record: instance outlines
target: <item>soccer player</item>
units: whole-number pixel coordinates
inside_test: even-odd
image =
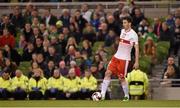
[[[128,85],[127,80],[126,82],[125,77],[127,73],[128,64],[131,59],[131,52],[133,45],[135,49],[135,62],[133,66],[134,69],[137,69],[139,66],[139,52],[138,37],[136,33],[131,27],[132,21],[130,17],[125,17],[121,20],[123,21],[123,25],[124,29],[122,29],[120,37],[120,40],[117,52],[115,54],[112,58],[108,65],[107,70],[105,73],[105,76],[102,85],[101,89],[102,99],[105,99],[105,95],[108,87],[110,83],[111,75],[114,74],[118,76],[118,78],[120,81],[125,95],[123,101],[129,100],[129,96]]]

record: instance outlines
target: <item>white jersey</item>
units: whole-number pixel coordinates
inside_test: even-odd
[[[114,56],[119,59],[124,60],[129,60],[130,62],[131,58],[131,53],[132,47],[136,44],[138,44],[138,36],[134,30],[132,28],[130,31],[126,32],[125,29],[122,29],[121,31],[120,40],[119,44],[118,49]]]

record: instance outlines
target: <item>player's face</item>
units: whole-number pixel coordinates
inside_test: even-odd
[[[129,29],[131,25],[131,23],[126,20],[123,20],[123,26],[125,30]]]

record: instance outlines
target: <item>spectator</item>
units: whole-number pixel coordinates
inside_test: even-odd
[[[30,22],[32,25],[33,19],[34,18],[36,18],[34,17],[38,18],[38,22],[42,22],[40,21],[42,20],[40,15],[39,14],[38,10],[36,8],[32,8],[34,9],[31,11],[31,16],[27,16],[26,18],[26,22]]]
[[[75,69],[73,68],[72,67],[69,71],[67,79],[64,81],[64,89],[63,90],[65,94],[67,100],[68,99],[78,99],[79,98],[80,84],[81,81],[79,77],[76,76]]]
[[[65,35],[61,33],[61,35],[60,33],[58,37],[59,45],[61,45],[62,51],[62,55],[65,55],[66,51],[67,39],[66,41]]]
[[[2,49],[0,49],[0,67],[1,69],[5,68],[5,58],[3,54],[3,50]],[[0,74],[1,77],[1,74]],[[2,73],[0,72],[0,73]]]
[[[32,25],[31,26],[32,28],[37,27],[39,28],[40,27],[40,23],[38,19],[38,17],[33,17],[32,20]]]
[[[29,42],[31,37],[32,37],[33,33],[33,31],[31,27],[31,24],[30,23],[26,23],[24,28],[23,31],[22,31],[25,37],[25,41],[28,42]]]
[[[104,45],[105,47],[109,47],[114,43],[116,36],[115,32],[113,30],[109,30],[109,32],[106,36],[105,38]]]
[[[63,23],[63,26],[68,27],[69,27],[70,23],[70,13],[68,9],[63,9],[62,12],[62,17],[61,15],[60,19]]]
[[[30,17],[31,15],[31,13],[33,9],[33,5],[31,3],[27,3],[26,8],[25,6],[24,16],[26,17]]]
[[[129,88],[129,92],[131,100],[132,99],[134,98],[135,99],[146,99],[148,93],[149,81],[147,76],[146,73],[145,73],[140,70],[135,70],[131,71],[130,73],[128,73],[127,77]],[[135,97],[138,96],[138,98]]]
[[[11,48],[11,46],[7,45],[5,45],[4,48],[5,48],[4,55],[5,57],[10,59],[11,61],[15,62],[17,66],[19,66],[21,59],[21,57],[18,53],[16,49]]]
[[[20,36],[19,43],[17,44],[19,44],[18,47],[19,48],[23,49],[27,46],[27,42],[24,35],[22,34],[20,34]]]
[[[59,60],[60,60],[63,55],[64,55],[62,47],[62,44],[59,43],[57,38],[53,36],[53,38],[52,36],[50,41],[51,43],[50,42],[51,46],[53,46],[55,48],[57,55],[59,55],[58,61]]]
[[[39,67],[38,63],[34,61],[31,63],[30,71],[28,73],[28,77],[29,79],[34,75],[34,71],[32,71],[39,68]]]
[[[83,30],[83,40],[87,40],[93,43],[92,44],[92,46],[95,41],[96,36],[96,32],[94,28],[93,28],[91,24],[87,24],[85,28]]]
[[[66,77],[68,74],[68,68],[66,66],[65,62],[63,60],[59,62],[59,71],[62,76]]]
[[[106,11],[105,13],[104,6],[102,4],[98,4],[97,3],[96,8],[94,12],[97,14],[99,14],[100,18],[104,18],[106,15]]]
[[[89,58],[87,54],[82,54],[81,56],[83,60],[83,64],[82,62],[81,68],[82,72],[84,72],[85,68],[90,68],[92,63],[92,61],[90,57]],[[83,73],[83,74],[84,74],[85,73]]]
[[[77,23],[73,24],[71,23],[69,27],[70,31],[70,36],[74,37],[78,45],[80,43],[82,36],[80,32],[78,30]]]
[[[157,63],[156,62],[156,47],[155,43],[154,43],[152,38],[150,37],[149,36],[145,42],[144,47],[144,55],[146,56],[150,56],[153,64]]]
[[[48,53],[45,55],[46,59],[47,62],[52,61],[56,64],[54,65],[58,65],[59,61],[60,63],[61,57],[58,53],[57,53],[55,48],[53,46],[49,46],[48,49]]]
[[[64,81],[66,79],[62,76],[61,75],[58,69],[55,69],[53,72],[53,76],[49,78],[47,84],[47,88],[45,92],[45,99],[65,99],[64,95],[63,94]]]
[[[33,30],[33,34],[30,38],[29,36],[29,41],[28,42],[34,43],[34,45],[37,37],[41,37],[39,28],[38,27],[34,27]]]
[[[16,29],[15,25],[13,25],[10,21],[9,16],[5,15],[4,14],[1,25],[0,26],[0,35],[3,35],[4,29],[8,29],[10,34],[13,36],[16,36],[16,31],[15,27]]]
[[[91,17],[92,13],[89,9],[88,4],[82,4],[81,8],[83,17],[85,19],[89,22],[90,22]]]
[[[164,80],[161,84],[164,86],[172,86],[176,87],[178,85],[175,85],[179,82],[168,80],[171,79],[179,79],[180,77],[180,73],[178,68],[175,64],[174,58],[171,56],[167,58],[169,59],[168,60],[166,68],[164,70],[163,78]]]
[[[79,28],[84,28],[87,22],[87,20],[83,18],[82,14],[81,16],[81,11],[80,10],[76,10],[75,13],[75,21],[77,22],[80,34],[81,32],[82,34],[82,29]]]
[[[32,58],[31,62],[37,62],[37,54],[35,53],[32,54]]]
[[[180,44],[180,17],[179,17],[175,19],[175,25],[173,29],[173,30],[175,33],[174,32],[175,38],[175,43],[174,46],[175,44],[174,49],[174,55],[176,55],[177,57],[178,53]]]
[[[95,28],[96,32],[98,32],[100,24],[100,15],[97,13],[93,13],[93,17],[91,21],[90,20],[91,25]]]
[[[56,26],[54,25],[50,25],[49,28],[49,34],[48,38],[54,37],[58,37],[58,30]]]
[[[82,43],[81,53],[83,54],[87,54],[88,57],[91,57],[92,53],[92,48],[90,42],[91,41],[86,40],[85,39]]]
[[[13,49],[15,46],[15,40],[14,36],[10,34],[8,29],[3,29],[3,34],[4,35],[0,36],[0,47],[5,47],[3,46],[8,45],[12,47]]]
[[[77,19],[76,21],[76,16],[74,15],[75,16],[71,16],[70,19],[70,25],[73,25],[77,33],[78,32],[79,33],[80,32],[79,29],[80,31],[79,27]]]
[[[98,66],[99,79],[103,79],[105,75],[106,70],[105,66],[105,62],[101,61]]]
[[[99,30],[96,36],[96,41],[104,41],[105,39],[105,37],[108,33],[108,27],[107,23],[101,23],[100,28],[99,26]]]
[[[145,36],[144,41],[148,41],[146,40],[150,37],[153,41],[155,44],[158,40],[158,39],[156,35],[153,31],[153,27],[151,26],[148,27],[148,32]]]
[[[77,49],[78,46],[74,37],[69,37],[67,42],[66,49],[66,50],[70,47],[68,46],[73,46]]]
[[[91,98],[92,94],[97,90],[97,79],[94,77],[93,76],[90,71],[86,70],[85,71],[85,76],[82,78],[81,83],[81,94],[82,96],[81,97],[82,99]]]
[[[34,45],[31,43],[27,43],[27,47],[23,50],[23,55],[22,53],[21,61],[31,61],[32,59],[32,55],[34,52]]]
[[[145,18],[143,14],[140,9],[141,8],[136,8],[135,10],[135,14],[136,15],[132,16],[133,22],[134,23],[132,23],[134,27],[137,27],[144,18]]]
[[[154,32],[158,38],[158,40],[160,36],[160,32],[162,31],[162,23],[159,18],[154,18]]]
[[[99,72],[98,69],[98,65],[94,64],[92,64],[90,68],[90,70],[92,74],[96,79],[100,79],[100,77],[101,77]]]
[[[45,9],[44,12],[44,16],[43,21],[46,25],[48,27],[51,25],[56,25],[57,19],[56,17],[51,14],[51,10],[49,9]]]
[[[44,53],[43,48],[43,37],[40,37],[40,36],[36,38],[35,41],[35,52],[38,53]]]
[[[99,54],[101,56],[102,60],[102,61],[107,62],[107,55],[108,53],[103,45],[101,45],[100,47],[99,45],[98,51],[97,49],[96,54]]]
[[[11,59],[6,58],[5,61],[5,66],[6,66],[3,70],[9,73],[9,74],[11,78],[15,76],[15,70],[17,69],[17,65],[11,61],[9,60]]]
[[[148,25],[149,27],[147,20],[148,19],[142,19],[142,21],[138,24],[136,29],[138,30],[136,30],[139,36],[141,37],[147,34],[148,30]]]
[[[172,52],[172,50],[174,42],[174,36],[173,32],[169,29],[165,21],[164,23],[163,21],[162,26],[162,31],[160,33],[160,39],[158,40],[162,41],[166,41],[170,42],[170,45],[169,54],[173,53]]]
[[[62,30],[63,35],[64,33],[64,37],[66,41],[67,43],[67,41],[70,36],[70,32],[68,27],[63,27]]]
[[[76,50],[74,46],[71,45],[71,47],[70,45],[67,51],[67,55],[66,55],[64,60],[65,60],[66,65],[69,66],[70,65],[70,61],[75,60],[75,54]]]
[[[40,23],[40,31],[41,35],[45,38],[48,38],[49,34],[49,32],[45,24],[44,23]]]
[[[179,78],[180,73],[179,72],[178,68],[175,64],[174,58],[170,56],[169,58],[168,56],[168,62],[166,68],[164,70],[164,77],[162,78],[168,79],[175,78]]]
[[[124,7],[124,4],[123,3],[119,3],[117,8],[113,14],[116,21],[117,20],[121,20],[119,19],[120,17],[120,13],[121,15]]]
[[[38,64],[41,69],[45,69],[46,67],[46,63],[44,57],[42,53],[38,53],[40,54],[37,54],[37,62]]]
[[[97,67],[102,60],[103,62],[103,60],[100,54],[96,53],[98,54],[95,54],[93,60],[93,65],[94,63]]]
[[[121,20],[122,19],[125,17],[130,17],[129,8],[130,7],[123,7],[122,10],[121,14],[118,16]],[[121,23],[122,23],[122,22],[121,21]]]
[[[44,69],[44,77],[48,79],[49,78],[53,75],[53,71],[55,70],[55,65],[54,61],[50,60],[49,59],[46,69]]]
[[[115,21],[114,16],[112,15],[111,15],[107,16],[107,18],[108,30],[112,29],[112,31],[113,29],[116,34],[117,35],[119,36],[121,32],[121,25]]]
[[[75,61],[70,61],[70,69],[73,68],[75,72],[76,76],[80,77],[81,76],[81,72],[80,68],[76,63]]]
[[[112,51],[117,51],[119,43],[119,37],[117,37],[116,36],[115,41],[112,46]]]
[[[29,83],[29,99],[32,100],[41,100],[43,98],[45,90],[46,90],[46,87],[47,79],[43,77],[43,71],[40,69],[36,69],[32,71],[34,71],[34,74],[32,78],[30,78]]]
[[[77,65],[80,69],[81,73],[81,76],[83,74],[86,67],[86,63],[84,58],[81,54],[80,51],[76,51],[75,56],[75,61]]]
[[[177,8],[174,13],[174,17],[180,17],[180,8]]]
[[[2,76],[0,78],[0,99],[5,99],[6,100],[12,96],[11,91],[10,93],[11,87],[11,85],[9,73],[3,72]]]
[[[23,100],[27,98],[28,83],[28,78],[24,75],[23,74],[21,70],[16,70],[15,74],[16,76],[12,79],[12,83],[11,86],[12,84],[11,89],[12,89],[13,97],[15,100]]]
[[[166,17],[166,22],[169,28],[172,29],[170,28],[174,27],[175,23],[173,14],[168,14],[167,19]]]
[[[11,20],[12,24],[15,24],[13,25],[19,29],[22,29],[24,27],[25,21],[25,20],[21,12],[20,7],[16,6],[13,11],[14,11],[12,15]]]
[[[44,53],[45,52],[49,51],[48,50],[48,48],[51,44],[49,40],[48,39],[44,39],[43,44]]]

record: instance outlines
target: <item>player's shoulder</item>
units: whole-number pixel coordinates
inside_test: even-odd
[[[137,34],[134,29],[131,29],[130,32],[136,35],[137,35]]]
[[[124,33],[125,31],[125,29],[121,29],[121,33]]]
[[[136,37],[138,37],[137,32],[136,34],[135,30],[131,29],[130,34],[131,32],[131,36]]]

